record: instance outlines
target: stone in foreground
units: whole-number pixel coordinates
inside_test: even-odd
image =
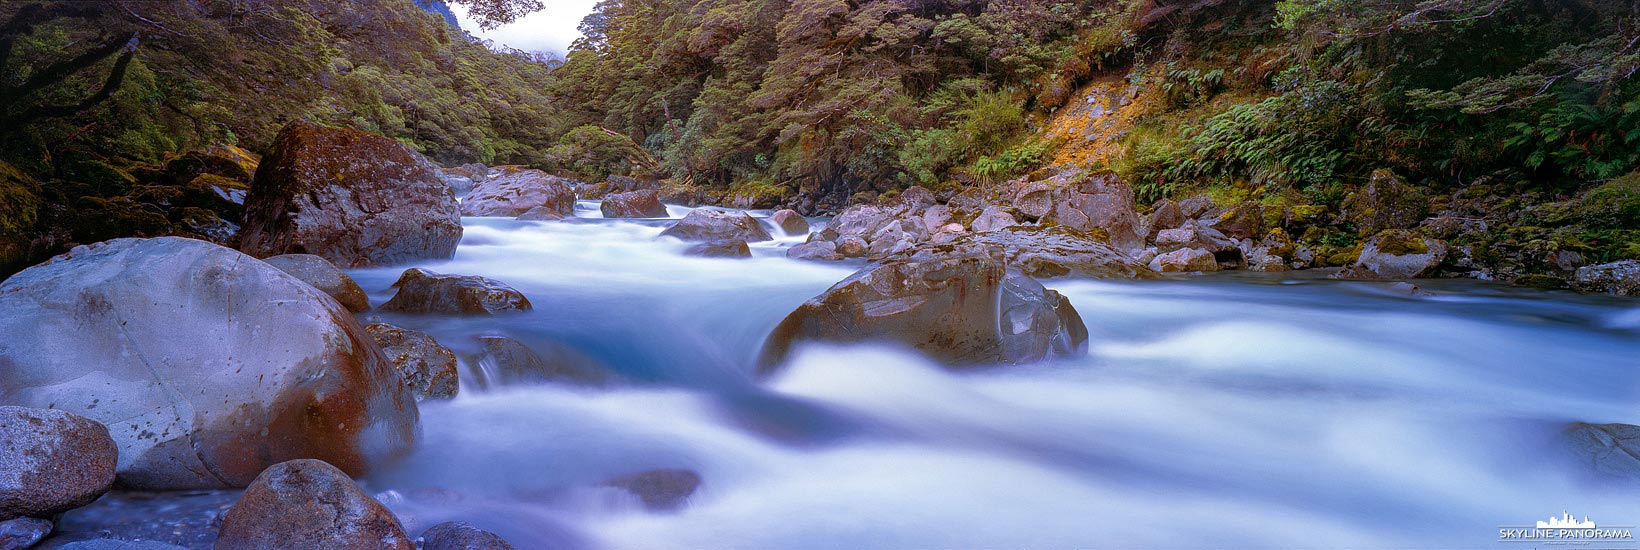
[[[412,268],[405,271],[393,286],[398,289],[397,293],[379,309],[383,311],[423,314],[491,315],[499,313],[529,311],[533,306],[522,293],[500,281],[478,276],[444,275],[420,268]]]
[[[47,517],[90,503],[107,491],[114,481],[118,457],[115,443],[104,425],[91,419],[54,409],[36,409],[0,405],[0,521],[24,516]]]
[[[661,236],[677,238],[686,241],[701,242],[723,240],[741,240],[747,242],[759,242],[773,239],[756,219],[743,212],[730,212],[702,209],[692,211],[672,226],[662,232]]]
[[[370,307],[369,297],[357,283],[327,260],[316,255],[306,254],[288,254],[265,258],[265,262],[311,285],[334,298],[350,311],[357,312],[369,311]]]
[[[283,550],[292,548],[338,550],[414,550],[414,546],[392,513],[363,491],[343,472],[320,460],[293,460],[272,466],[256,478],[240,499],[223,518],[220,535],[215,544],[216,550]]]
[[[413,397],[352,314],[315,288],[267,264],[230,249],[193,239],[167,237],[150,239],[119,239],[82,247],[16,275],[0,285],[0,353],[0,404],[64,408],[105,424],[119,449],[118,474],[120,485],[138,490],[243,487],[268,465],[295,458],[320,457],[352,472],[363,472],[373,461],[401,453],[413,443],[418,416]]]
[[[1052,356],[1074,356],[1086,353],[1087,329],[1067,299],[1026,276],[1007,273],[1003,262],[986,254],[976,253],[917,260],[890,261],[864,268],[798,308],[773,330],[763,348],[758,369],[760,376],[775,372],[797,344],[805,341],[848,342],[876,340],[901,343],[916,348],[948,366],[956,368],[997,363],[1029,363]]]
[[[418,400],[427,399],[441,400],[455,398],[459,389],[459,375],[457,357],[429,334],[381,323],[375,323],[365,326],[385,356],[389,359]]]
[[[374,134],[297,122],[279,132],[272,153],[261,162],[246,201],[241,250],[258,258],[295,253],[316,254],[343,268],[393,265],[424,259],[451,258],[462,234],[459,204],[436,166],[398,141]]]
[[[514,550],[513,546],[500,536],[462,522],[444,522],[429,528],[422,535],[421,550]]]

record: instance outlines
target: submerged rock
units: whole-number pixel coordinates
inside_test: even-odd
[[[440,344],[429,334],[381,323],[374,323],[365,327],[401,376],[418,400],[427,399],[441,400],[456,397],[459,387],[459,375],[457,358],[450,350]]]
[[[1446,257],[1447,248],[1444,242],[1407,231],[1386,231],[1375,236],[1366,242],[1357,260],[1334,277],[1345,279],[1376,280],[1392,280],[1417,278],[1431,275]]]
[[[131,541],[105,538],[74,542],[61,546],[57,550],[189,550],[183,547],[156,541]]]
[[[267,258],[263,261],[311,285],[334,298],[350,311],[357,312],[369,311],[370,307],[369,297],[357,283],[327,260],[316,255],[304,254],[287,254]]]
[[[519,291],[499,281],[479,276],[446,275],[419,268],[412,268],[405,271],[393,286],[398,289],[395,295],[379,309],[384,311],[425,314],[454,314],[477,315],[530,311],[532,306],[528,299]]]
[[[920,260],[894,260],[864,268],[798,308],[773,330],[765,344],[758,365],[760,375],[774,372],[796,345],[804,341],[849,342],[875,340],[903,343],[920,350],[953,368],[995,363],[1029,363],[1051,356],[1072,356],[1086,353],[1087,332],[1080,317],[1064,297],[1023,275],[1008,274],[1003,263],[987,254],[960,254]]]
[[[747,242],[759,242],[773,239],[756,219],[743,212],[730,212],[702,209],[692,211],[672,226],[662,232],[661,236],[672,237],[687,241],[696,241],[739,240]]]
[[[1585,292],[1604,293],[1625,296],[1640,296],[1640,262],[1632,259],[1604,264],[1580,267],[1576,270],[1573,279],[1573,288]]]
[[[514,550],[513,546],[500,536],[462,522],[444,522],[427,529],[421,536],[421,550]]]
[[[745,240],[735,240],[719,240],[696,244],[685,249],[683,254],[691,256],[722,258],[751,258],[750,248]]]
[[[522,342],[510,337],[498,335],[486,335],[478,338],[482,352],[472,361],[480,366],[486,377],[485,382],[491,385],[508,385],[554,383],[564,383],[580,385],[601,385],[611,382],[611,377],[596,361],[565,345],[554,343],[533,349]]]
[[[701,483],[701,476],[693,471],[681,469],[663,469],[643,472],[610,480],[604,485],[625,490],[638,498],[649,511],[672,511],[681,508],[697,490]]]
[[[353,472],[363,472],[372,461],[405,451],[414,441],[417,411],[413,397],[352,314],[318,290],[272,266],[227,248],[191,239],[164,237],[152,239],[120,239],[83,247],[13,276],[0,286],[0,335],[0,404],[67,409],[105,424],[119,449],[118,476],[123,487],[162,489],[242,487],[268,465],[293,458],[320,457]]]
[[[91,419],[54,409],[37,409],[0,405],[0,521],[25,516],[47,517],[90,503],[107,491],[114,482],[118,457],[115,443],[104,425]]]
[[[573,216],[575,197],[573,189],[562,179],[538,170],[529,169],[512,172],[479,183],[464,199],[460,206],[461,214],[467,216],[518,217],[528,214],[533,219],[547,219],[554,215],[560,218]]]
[[[401,143],[378,135],[299,122],[287,126],[277,136],[272,153],[262,161],[245,202],[245,215],[240,247],[257,258],[296,253],[316,254],[344,268],[391,265],[424,259],[451,258],[462,234],[459,205],[437,167]]]
[[[599,206],[604,218],[664,218],[668,216],[667,208],[658,200],[658,191],[651,189],[607,195]]]
[[[1597,474],[1614,477],[1640,480],[1640,426],[1621,424],[1591,424],[1578,422],[1570,424],[1562,432],[1577,459],[1583,462]]]
[[[392,513],[364,492],[342,471],[320,460],[294,460],[274,465],[258,476],[224,518],[215,548],[221,550],[280,550],[294,548],[337,550],[414,550],[414,546]]]

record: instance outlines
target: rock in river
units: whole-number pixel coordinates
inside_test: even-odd
[[[394,297],[380,307],[381,311],[427,314],[459,314],[478,315],[531,310],[533,306],[522,293],[500,281],[478,276],[444,275],[420,268],[412,268],[405,271],[394,285],[398,290]]]
[[[513,172],[487,180],[477,185],[463,200],[460,210],[463,216],[517,217],[530,213],[533,219],[549,219],[553,216],[568,217],[573,215],[575,196],[573,189],[562,179],[538,170],[531,169]]]
[[[651,189],[609,195],[604,198],[600,206],[600,210],[605,218],[664,218],[668,215],[666,208],[658,199],[658,191]]]
[[[403,452],[413,443],[418,416],[414,399],[366,332],[335,300],[277,268],[227,248],[192,239],[164,237],[151,239],[119,239],[82,247],[13,276],[0,285],[0,373],[0,404],[66,409],[105,424],[119,449],[118,476],[122,487],[145,489],[243,487],[268,465],[295,458],[319,457],[352,472],[363,472],[373,461]]]
[[[451,258],[462,233],[459,207],[453,192],[442,180],[439,168],[398,141],[374,134],[297,122],[288,126],[277,135],[272,153],[261,162],[246,201],[240,249],[256,257],[301,253],[318,255],[344,268],[390,265],[424,259]]]
[[[0,405],[0,521],[25,516],[48,517],[89,503],[107,491],[114,481],[118,450],[105,425],[90,419],[55,409],[37,409]]]
[[[1088,334],[1084,323],[1066,298],[1023,275],[1008,273],[1002,261],[984,253],[966,253],[919,260],[895,260],[867,266],[795,310],[768,336],[759,361],[759,374],[774,372],[796,345],[804,341],[846,342],[880,340],[909,345],[952,367],[1002,363],[1029,363],[1053,356],[1073,356],[1085,353]]]
[[[513,546],[498,535],[461,522],[444,522],[429,528],[422,535],[422,550],[514,550]]]
[[[370,309],[369,297],[357,283],[330,262],[319,256],[307,254],[287,254],[266,258],[264,261],[330,295],[351,311],[362,312]]]
[[[373,323],[365,327],[400,374],[406,384],[418,399],[449,399],[457,396],[459,380],[458,362],[452,351],[441,345],[429,334],[381,323]]]
[[[743,212],[730,212],[702,209],[692,211],[679,221],[661,233],[661,236],[667,236],[689,241],[741,240],[747,242],[759,242],[773,239],[756,219]]]
[[[414,546],[393,514],[363,491],[342,471],[320,460],[294,460],[274,465],[258,476],[223,519],[220,534],[214,548],[220,550],[287,550],[291,549],[358,550],[414,550]]]

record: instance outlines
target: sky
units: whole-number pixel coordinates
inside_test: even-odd
[[[526,51],[550,51],[563,54],[574,40],[580,36],[577,28],[582,18],[591,12],[597,0],[547,0],[543,10],[529,15],[511,24],[486,32],[469,17],[465,8],[458,5],[451,6],[460,22],[462,28],[478,37],[491,40],[499,44]]]

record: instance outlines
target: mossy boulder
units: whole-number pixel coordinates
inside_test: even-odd
[[[75,241],[83,243],[93,243],[116,238],[161,236],[171,234],[172,225],[165,212],[155,205],[135,201],[127,197],[106,198],[91,196],[83,196],[78,199],[68,211],[69,231]]]
[[[1335,276],[1342,279],[1393,280],[1406,279],[1430,276],[1446,258],[1448,250],[1444,242],[1405,230],[1387,230],[1376,235],[1364,243],[1359,256],[1350,266]]]
[[[1398,176],[1385,168],[1373,172],[1368,184],[1345,200],[1343,207],[1346,220],[1354,224],[1363,238],[1390,229],[1403,229],[1416,227],[1428,214],[1428,200],[1424,194],[1406,183]]]

